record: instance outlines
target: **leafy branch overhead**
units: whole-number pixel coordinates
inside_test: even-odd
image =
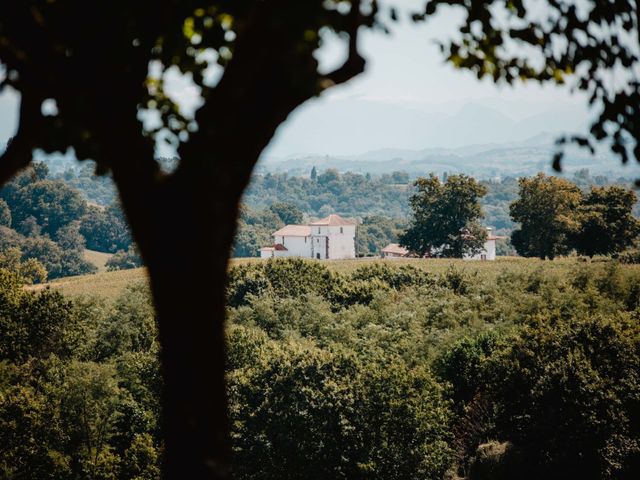
[[[640,16],[639,2],[600,0],[586,2],[574,0],[547,0],[543,2],[526,2],[522,0],[432,0],[427,3],[424,11],[413,16],[416,21],[421,21],[432,15],[443,6],[461,7],[466,15],[458,37],[453,41],[441,43],[441,47],[449,62],[458,67],[474,71],[479,78],[490,77],[493,81],[510,83],[529,80],[559,84],[568,83],[574,91],[584,91],[595,114],[589,136],[578,135],[559,138],[559,147],[570,141],[595,152],[596,142],[608,142],[612,151],[626,164],[633,157],[640,162],[640,45],[638,35]],[[554,168],[560,171],[562,154],[560,149],[554,159]]]
[[[19,131],[0,166],[0,180],[8,177],[25,163],[31,148],[62,152],[72,146],[79,159],[93,158],[105,172],[121,161],[104,154],[104,144],[120,134],[112,129],[106,139],[104,119],[127,118],[117,130],[142,131],[135,114],[139,109],[152,111],[160,121],[133,142],[148,161],[147,168],[154,169],[152,140],[158,132],[177,147],[188,140],[195,145],[181,148],[193,152],[204,144],[210,147],[224,145],[227,130],[238,128],[261,130],[259,124],[236,125],[230,120],[230,109],[252,108],[279,111],[270,121],[279,124],[298,105],[332,85],[342,83],[363,71],[365,62],[356,47],[359,27],[387,29],[399,16],[399,8],[379,9],[376,1],[309,1],[275,0],[267,2],[221,0],[213,2],[181,1],[101,2],[90,7],[77,0],[6,2],[0,8],[0,28],[0,59],[8,68],[0,87],[13,86],[23,95]],[[454,41],[440,43],[449,62],[499,82],[511,83],[520,80],[571,84],[574,89],[585,91],[598,114],[591,127],[591,135],[558,139],[560,144],[570,140],[594,151],[595,141],[609,140],[611,148],[626,163],[632,154],[639,160],[640,102],[638,24],[638,2],[600,0],[593,2],[547,0],[535,8],[523,1],[429,0],[422,12],[412,15],[414,21],[425,21],[445,5],[462,8],[467,16]],[[163,74],[172,68],[191,75],[205,102],[194,119],[185,115],[164,90]],[[329,30],[348,38],[348,59],[334,72],[320,74],[313,54],[322,43],[322,33]],[[58,115],[45,117],[41,112],[42,101],[50,97],[56,100]],[[215,64],[224,71],[216,86],[207,74]],[[268,143],[275,127],[264,128],[261,147]],[[554,165],[560,169],[560,152]]]
[[[79,159],[94,159],[103,171],[119,167],[124,160],[105,154],[105,145],[115,140],[133,139],[131,147],[148,160],[146,168],[153,168],[153,141],[143,134],[135,113],[140,109],[152,110],[160,120],[151,131],[151,137],[160,130],[172,131],[174,140],[190,140],[189,151],[195,151],[205,143],[210,148],[222,146],[226,132],[234,128],[264,130],[260,148],[268,142],[274,129],[296,106],[330,86],[344,82],[363,71],[364,61],[356,47],[358,28],[373,26],[378,11],[375,2],[346,1],[310,2],[279,0],[264,2],[223,0],[214,2],[172,1],[102,2],[88,6],[85,1],[65,1],[3,2],[0,11],[0,26],[0,59],[8,69],[0,87],[12,86],[23,96],[19,130],[0,166],[0,178],[5,179],[28,161],[30,148],[41,148],[46,151],[63,151],[72,146]],[[163,90],[163,74],[172,67],[190,75],[205,101],[194,120],[187,118]],[[341,67],[332,72],[321,74],[313,54],[320,44],[323,28],[349,37],[349,56]],[[262,128],[243,115],[230,115],[231,109],[255,111],[266,110],[279,112]],[[205,71],[216,63],[225,70],[216,87],[206,81]],[[55,99],[58,115],[43,116],[40,105],[46,99]],[[233,117],[248,120],[248,125],[233,124]],[[190,158],[187,152],[180,152],[183,160]]]

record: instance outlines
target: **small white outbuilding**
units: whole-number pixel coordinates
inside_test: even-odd
[[[496,240],[500,237],[496,237],[493,232],[493,228],[487,226],[487,238],[484,244],[483,250],[477,254],[472,256],[468,255],[464,255],[463,259],[468,260],[485,260],[492,261],[496,260]]]
[[[396,243],[393,243],[388,245],[381,250],[381,258],[403,258],[409,256],[409,251],[405,248]]]

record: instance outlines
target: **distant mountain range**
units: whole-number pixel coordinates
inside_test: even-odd
[[[265,158],[259,163],[258,171],[262,173],[273,172],[287,172],[292,175],[308,175],[314,166],[320,171],[330,168],[334,168],[342,172],[381,174],[396,171],[404,171],[415,177],[432,172],[440,175],[444,172],[453,173],[463,173],[481,178],[502,178],[508,176],[532,175],[540,171],[551,173],[551,161],[556,148],[554,144],[557,135],[545,133],[524,140],[515,142],[478,144],[455,148],[430,148],[418,150],[385,148],[351,156],[327,155],[295,155],[283,158]],[[569,145],[565,150],[563,165],[564,170],[569,173],[586,167],[592,175],[606,175],[613,178],[621,177],[634,178],[640,177],[640,168],[636,165],[625,166],[605,148],[600,149],[592,156],[589,151]]]
[[[518,114],[499,101],[458,105],[449,104],[436,107],[401,105],[354,98],[333,101],[309,103],[296,111],[278,131],[265,156],[283,157],[293,153],[316,153],[322,155],[352,155],[363,151],[383,149],[388,147],[417,150],[428,148],[456,148],[472,145],[503,144],[509,142],[521,142],[545,132],[557,133],[564,132],[575,134],[587,131],[590,116],[587,110],[579,104],[573,105],[564,104],[540,111],[532,110],[531,115],[527,115],[520,105]]]
[[[551,172],[551,161],[555,152],[555,140],[564,133],[571,135],[588,132],[589,112],[578,105],[559,105],[555,108],[532,110],[531,116],[520,108],[518,120],[507,114],[514,111],[500,101],[443,106],[439,113],[393,104],[356,99],[343,99],[332,102],[319,102],[294,114],[291,120],[282,126],[258,166],[260,172],[288,172],[293,175],[308,175],[313,166],[319,169],[335,168],[344,171],[379,174],[400,170],[415,176],[429,173],[460,172],[483,178],[528,175],[541,171]],[[640,170],[637,165],[623,167],[607,148],[600,148],[595,155],[570,145],[565,151],[564,165],[567,172],[587,167],[593,175],[603,174],[612,177],[639,178]],[[284,154],[292,151],[305,152],[293,155]]]
[[[426,111],[405,106],[347,97],[338,101],[316,102],[295,112],[280,129],[258,165],[258,172],[287,172],[293,175],[308,175],[314,166],[319,169],[335,168],[341,171],[380,174],[403,170],[414,176],[430,173],[460,172],[483,178],[530,175],[540,171],[551,172],[550,165],[555,150],[554,141],[562,132],[585,132],[589,117],[587,111],[565,105],[554,110],[546,110],[515,120],[500,111],[511,112],[507,105],[498,105],[499,101],[443,107],[443,112]],[[640,178],[640,169],[636,164],[625,167],[604,147],[592,156],[587,150],[570,147],[566,150],[564,166],[568,172],[587,167],[593,175],[603,174],[612,177]],[[16,99],[9,95],[0,95],[0,139],[5,141],[13,133]],[[78,167],[70,150],[67,154],[44,155],[41,151],[34,154],[36,160],[46,160],[55,171]],[[169,157],[172,152],[159,149],[159,155]],[[277,154],[292,151],[308,152],[294,155]],[[0,140],[0,152],[5,145]]]

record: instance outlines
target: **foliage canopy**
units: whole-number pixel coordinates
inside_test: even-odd
[[[478,199],[487,194],[487,189],[473,178],[463,175],[450,175],[443,184],[436,175],[431,174],[428,178],[418,178],[413,185],[418,191],[411,196],[410,203],[413,213],[409,227],[400,237],[400,244],[420,256],[440,256],[461,258],[466,255],[474,255],[482,249],[487,236],[486,231],[477,221],[484,216]]]

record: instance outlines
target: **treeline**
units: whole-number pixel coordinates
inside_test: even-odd
[[[66,181],[50,179],[46,164],[36,163],[5,185],[0,191],[0,253],[13,259],[17,256],[19,262],[36,261],[46,270],[44,274],[24,275],[25,281],[42,281],[46,279],[94,272],[96,267],[84,259],[84,248],[105,252],[114,253],[120,250],[124,252],[130,248],[132,242],[125,219],[117,204],[104,207],[88,203],[80,191],[68,185]],[[16,266],[12,271],[16,271],[23,267]]]
[[[19,249],[21,261],[38,260],[51,278],[91,272],[95,268],[83,259],[84,248],[115,254],[108,264],[109,269],[133,268],[141,265],[141,259],[134,246],[123,214],[115,198],[115,193],[108,177],[97,177],[89,165],[51,175],[44,164],[36,164],[0,191],[0,236],[0,253],[10,248]],[[290,177],[285,174],[256,175],[245,197],[238,225],[234,254],[238,257],[256,257],[261,247],[272,244],[272,233],[287,223],[302,223],[334,212],[360,220],[356,241],[357,254],[363,256],[378,255],[381,249],[389,243],[397,243],[410,226],[411,198],[418,191],[406,173],[400,172],[379,176],[364,175],[327,170],[323,172],[314,171],[310,177]],[[522,193],[519,179],[507,178],[500,181],[477,181],[484,194],[477,199],[483,213],[482,224],[495,227],[496,234],[509,236],[523,217],[514,214],[510,207]],[[532,246],[532,239],[542,231],[559,231],[560,239],[550,248],[555,256],[576,250],[581,254],[608,253],[602,246],[593,248],[578,240],[575,226],[551,225],[538,222],[533,226],[518,230],[514,242],[498,241],[498,254],[507,255],[517,254],[540,256],[540,248]],[[612,191],[607,178],[590,176],[586,169],[574,174],[572,188],[586,195],[593,184]],[[574,204],[570,207],[580,209],[580,219],[589,217],[590,225],[584,229],[583,239],[593,239],[596,225],[610,220],[598,216],[597,208]],[[633,200],[630,207],[637,214],[638,204]],[[610,237],[599,235],[601,244]],[[32,275],[32,281],[39,281],[38,275]]]
[[[302,213],[305,221],[335,213],[358,219],[363,223],[358,227],[357,253],[361,255],[377,255],[385,245],[398,242],[409,225],[409,217],[415,212],[410,199],[418,192],[415,182],[409,183],[408,175],[398,172],[388,175],[376,176],[347,173],[341,174],[335,170],[329,170],[319,173],[314,169],[310,177],[289,177],[286,173],[276,174],[256,175],[244,198],[236,250],[236,256],[257,256],[259,248],[272,243],[271,234],[283,225],[272,213],[269,207],[272,203],[286,204]],[[523,194],[520,188],[521,179],[507,177],[498,181],[483,180],[475,182],[483,192],[478,197],[478,204],[482,212],[482,225],[493,226],[497,235],[510,236],[520,221],[515,218],[510,206]],[[571,183],[575,189],[587,194],[592,186],[614,191],[612,181],[604,176],[591,177],[588,170],[584,169],[574,173],[572,180],[561,180]],[[497,244],[500,255],[514,255],[517,249],[507,240],[501,240]],[[531,249],[521,248],[516,253],[526,256],[532,255]],[[637,201],[632,200],[631,211],[635,215],[639,214]],[[449,178],[457,179],[460,175],[445,175],[441,183],[446,184]],[[577,250],[581,254],[589,254],[587,250]],[[565,253],[575,249],[576,245],[572,245]],[[544,229],[556,229],[549,225],[545,225]],[[601,249],[596,253],[607,253]],[[549,177],[560,181],[559,177]]]
[[[117,202],[117,191],[110,175],[95,175],[95,164],[91,161],[82,163],[76,168],[68,168],[64,169],[58,168],[52,170],[49,175],[50,179],[64,181],[68,186],[81,192],[88,202],[94,204],[104,206],[108,206]]]
[[[334,169],[319,171],[314,168],[309,177],[291,176],[286,173],[272,173],[254,176],[243,200],[246,209],[256,212],[269,208],[273,203],[289,203],[312,218],[320,218],[332,213],[359,218],[381,216],[392,219],[405,219],[410,212],[408,200],[411,193],[412,180],[406,172],[394,172],[382,175],[360,174],[348,172],[341,173]],[[515,225],[509,214],[509,205],[518,197],[518,178],[508,176],[498,180],[483,179],[478,182],[487,188],[487,194],[481,201],[487,225],[495,227],[498,234],[507,236],[514,229]],[[95,176],[93,165],[83,164],[80,168],[58,171],[49,178],[56,180],[62,180],[73,188],[79,190],[89,202],[107,207],[117,201],[117,195],[109,176]],[[575,172],[569,180],[585,191],[592,186],[622,185],[630,183],[624,178],[613,179],[602,175],[592,176],[587,168]],[[633,212],[639,216],[640,211],[636,205]],[[163,159],[162,163],[165,167],[171,160]]]
[[[640,442],[638,401],[640,361],[639,272],[610,263],[565,263],[547,265],[521,260],[470,273],[452,265],[430,272],[411,266],[369,264],[342,273],[327,269],[322,263],[299,260],[276,260],[232,267],[228,289],[228,372],[234,476],[239,479],[355,478],[378,479],[461,479],[540,478],[633,479],[640,470]],[[161,458],[159,395],[160,381],[153,313],[145,287],[133,287],[113,304],[87,299],[71,302],[52,292],[26,293],[11,274],[0,271],[0,475],[4,478],[158,478]]]
[[[512,221],[520,224],[512,234],[511,243],[520,256],[552,259],[559,255],[567,255],[573,252],[591,257],[595,255],[617,255],[636,244],[640,230],[640,222],[634,215],[637,197],[634,191],[617,185],[597,186],[582,189],[576,184],[564,179],[539,173],[536,177],[525,177],[518,179],[518,197],[508,205]],[[432,174],[427,177],[418,179],[413,183],[414,191],[408,200],[413,212],[408,227],[400,236],[400,244],[405,247],[415,256],[455,258],[471,257],[480,253],[487,238],[486,228],[480,223],[484,215],[480,200],[489,193],[487,187],[471,177],[464,175],[450,175],[444,181]]]
[[[337,213],[346,217],[358,217],[380,215],[390,218],[403,217],[409,212],[407,203],[409,184],[407,175],[400,175],[398,185],[383,177],[357,174],[348,172],[342,174],[332,168],[311,177],[290,177],[286,173],[280,174],[255,175],[243,198],[243,203],[252,208],[268,208],[272,203],[283,202],[291,204],[312,217],[321,218],[333,213]]]
[[[522,256],[554,259],[557,255],[565,255],[573,251],[580,255],[588,256],[617,254],[634,245],[640,232],[640,222],[632,213],[638,198],[634,191],[618,186],[592,186],[586,191],[580,189],[578,185],[563,179],[540,173],[534,177],[519,179],[519,198],[510,205],[510,213],[513,220],[521,225],[513,232],[511,240],[517,251]]]

